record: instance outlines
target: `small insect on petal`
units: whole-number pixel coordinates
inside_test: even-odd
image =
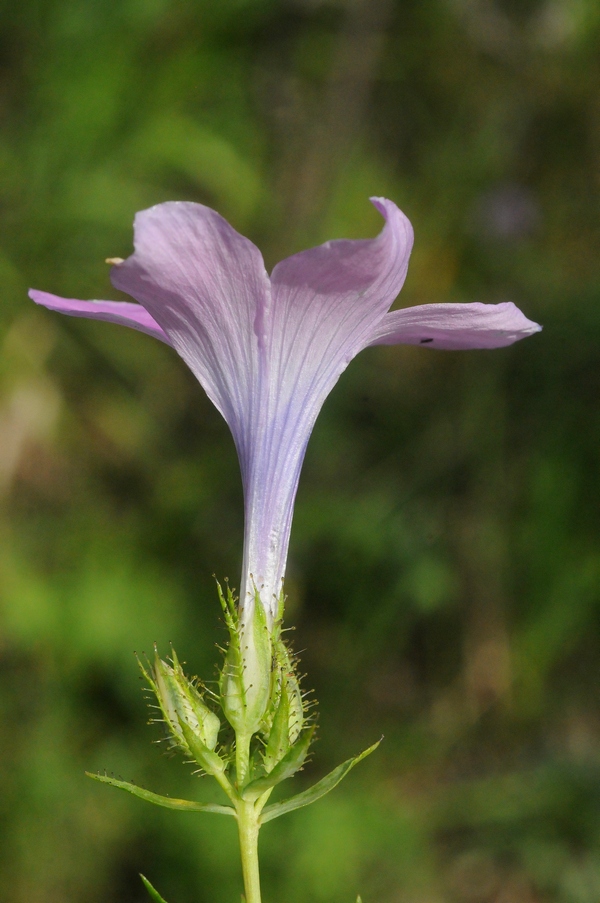
[[[116,257],[112,258],[106,258],[105,261],[106,264],[117,266],[123,263],[124,259]]]

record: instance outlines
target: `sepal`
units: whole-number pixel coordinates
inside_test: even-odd
[[[277,634],[274,639],[274,655],[271,700],[269,708],[269,718],[265,723],[267,743],[263,755],[263,763],[266,771],[270,772],[296,742],[304,724],[304,704],[296,671],[296,664],[290,652],[278,634]]]
[[[288,692],[282,691],[280,695],[279,702],[276,708],[263,757],[264,768],[268,773],[281,761],[288,751],[290,747],[289,714],[290,707]]]
[[[309,728],[295,745],[291,747],[288,751],[269,773],[250,782],[242,791],[242,798],[246,800],[255,800],[268,790],[295,774],[303,765],[307,755],[309,747],[313,737],[315,726]]]
[[[214,776],[224,775],[226,764],[217,753],[205,746],[202,742],[187,725],[184,721],[181,726],[184,737],[191,754],[196,761],[205,772]]]
[[[225,716],[237,734],[250,737],[259,731],[267,715],[271,696],[273,654],[272,635],[258,591],[256,591],[250,615],[238,611],[234,597],[228,585],[224,596],[221,586],[217,583],[218,592],[229,634],[229,643],[219,681],[221,704]]]
[[[229,815],[236,817],[236,812],[232,807],[216,804],[204,804],[191,801],[163,796],[147,790],[132,783],[120,780],[104,775],[86,772],[87,776],[95,780],[124,790],[139,798],[165,808],[187,811],[206,812]]]
[[[357,756],[347,760],[306,791],[288,799],[268,806],[263,810],[260,821],[263,824],[286,813],[313,803],[328,793],[337,786],[355,765],[375,751],[381,742],[382,738]]]
[[[156,650],[154,664],[148,670],[140,661],[140,668],[156,697],[166,725],[171,737],[172,745],[176,746],[189,755],[193,754],[186,736],[186,729],[208,750],[214,750],[221,724],[218,716],[208,708],[195,683],[187,678],[178,660],[176,653],[172,649],[172,666],[161,659]]]
[[[304,711],[305,707],[297,673],[297,661],[279,635],[275,647],[275,655],[279,674],[280,692],[280,697],[287,696],[289,741],[290,745],[294,744],[299,736],[304,723]]]

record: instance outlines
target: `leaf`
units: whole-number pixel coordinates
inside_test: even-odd
[[[356,903],[362,903],[362,900],[360,896],[358,896],[357,899]]]
[[[86,771],[86,775],[97,781],[125,790],[137,797],[166,808],[187,811],[201,811],[236,816],[235,810],[231,807],[215,804],[203,804],[159,795],[130,783],[112,778],[106,775],[93,774]]]
[[[310,788],[298,795],[266,807],[263,811],[260,822],[263,824],[286,813],[310,804],[321,798],[337,786],[353,767],[373,752],[381,744],[381,739],[357,756],[347,760]]]
[[[150,896],[155,903],[167,903],[164,899],[154,888],[148,880],[144,875],[140,873],[140,877]]]
[[[301,738],[286,754],[270,773],[254,780],[243,789],[242,796],[244,800],[255,800],[272,787],[296,773],[302,766],[306,757],[315,729],[314,725],[306,731]]]

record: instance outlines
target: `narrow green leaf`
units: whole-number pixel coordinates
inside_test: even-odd
[[[254,800],[279,783],[295,774],[302,766],[306,757],[315,729],[314,725],[305,732],[297,742],[268,774],[254,780],[243,789],[242,796],[244,800]]]
[[[164,899],[155,889],[144,875],[140,873],[140,877],[150,896],[154,903],[167,903]]]
[[[356,903],[362,903],[362,900],[360,896],[358,896],[357,899]]]
[[[381,739],[357,756],[346,761],[336,768],[311,788],[295,796],[281,802],[266,807],[263,811],[261,818],[261,825],[286,813],[310,804],[321,798],[337,786],[353,767],[373,752],[381,744]]]
[[[86,775],[97,781],[125,790],[137,797],[166,808],[186,811],[209,812],[236,816],[235,810],[231,807],[215,804],[203,804],[159,795],[130,783],[103,775],[86,772]]]

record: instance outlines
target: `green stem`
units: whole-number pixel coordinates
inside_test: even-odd
[[[260,825],[259,818],[253,802],[239,800],[238,805],[238,824],[241,856],[246,903],[261,903],[261,896],[258,857],[258,836]]]
[[[260,827],[260,812],[263,806],[256,806],[253,801],[247,801],[242,798],[243,787],[248,781],[250,769],[250,746],[251,736],[237,732],[236,737],[236,772],[237,794],[236,805],[242,866],[245,895],[245,903],[261,903],[261,898],[258,855],[258,835]]]

